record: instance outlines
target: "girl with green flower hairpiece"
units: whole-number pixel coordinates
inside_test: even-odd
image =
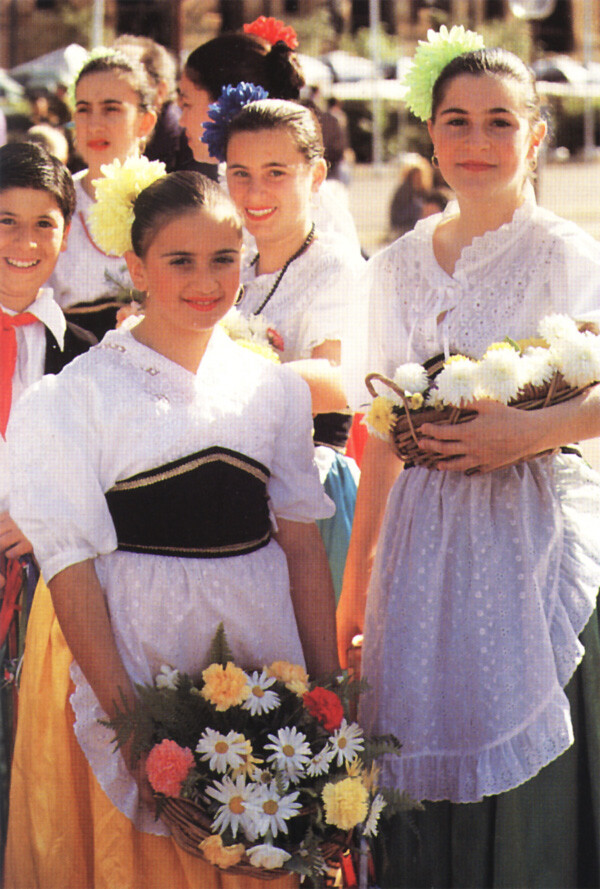
[[[404,744],[400,757],[384,766],[385,781],[425,802],[411,826],[399,820],[389,833],[376,880],[383,887],[580,887],[600,884],[600,710],[597,699],[600,665],[600,638],[596,604],[600,573],[600,479],[567,445],[600,434],[600,399],[597,388],[569,402],[527,413],[496,401],[473,401],[476,418],[460,425],[423,424],[420,448],[444,456],[437,469],[403,466],[386,442],[371,437],[365,452],[353,531],[338,616],[339,653],[344,663],[353,635],[364,632],[363,670],[372,689],[364,697],[361,718],[366,732],[394,733]],[[414,67],[407,77],[409,107],[428,124],[435,162],[456,197],[444,213],[429,217],[369,262],[364,281],[365,316],[356,324],[356,343],[349,343],[346,378],[356,408],[368,401],[363,374],[375,371],[392,378],[399,365],[424,362],[440,353],[479,359],[493,341],[532,337],[544,316],[557,313],[590,323],[600,319],[600,245],[577,227],[536,206],[531,179],[546,131],[531,71],[512,53],[484,49],[478,36],[454,29],[433,35],[417,49]]]
[[[111,332],[66,374],[42,380],[11,421],[11,512],[31,541],[47,585],[39,584],[31,612],[21,687],[21,707],[11,783],[11,810],[5,874],[5,887],[105,887],[201,889],[259,889],[263,881],[221,873],[243,855],[230,832],[221,837],[216,817],[212,824],[213,855],[203,861],[177,846],[165,822],[156,818],[142,752],[129,739],[117,750],[105,720],[135,703],[140,687],[160,674],[187,673],[197,681],[212,661],[211,643],[220,625],[225,627],[233,660],[245,669],[288,660],[318,676],[336,672],[334,595],[325,552],[314,520],[333,514],[315,466],[309,389],[296,373],[235,344],[218,325],[238,296],[242,223],[230,198],[213,182],[193,171],[180,171],[148,183],[133,182],[126,163],[105,171],[115,188],[100,189],[99,202],[113,209],[96,220],[96,235],[104,245],[117,235],[135,285],[147,293],[143,319]],[[166,782],[177,794],[184,773],[175,753],[164,760]],[[293,889],[299,884],[293,874],[268,884],[275,889]],[[188,768],[194,754],[188,748],[182,761]],[[270,844],[274,861],[284,853]]]

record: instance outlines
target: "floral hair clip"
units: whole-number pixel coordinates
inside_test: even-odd
[[[167,175],[164,163],[157,161],[150,161],[144,157],[126,159],[122,165],[117,158],[113,163],[101,166],[102,178],[91,181],[95,189],[96,201],[89,210],[89,222],[91,234],[95,242],[105,253],[121,256],[127,251],[132,249],[131,230],[134,219],[133,204],[138,195],[156,180]]]
[[[292,27],[287,26],[281,21],[271,17],[260,16],[252,22],[243,26],[244,33],[251,34],[261,37],[272,45],[280,41],[284,42],[291,50],[295,50],[298,46],[298,42],[296,33]]]
[[[210,105],[208,111],[209,121],[203,123],[204,132],[200,140],[207,145],[211,156],[220,161],[226,161],[226,136],[228,124],[243,107],[252,102],[268,98],[268,92],[261,87],[251,83],[241,82],[235,86],[231,85],[223,86],[219,100]]]
[[[419,41],[412,64],[403,81],[407,89],[404,100],[414,115],[424,121],[430,119],[432,111],[432,93],[434,85],[445,66],[457,56],[485,48],[482,36],[475,32],[467,30],[461,25],[452,27],[450,31],[442,24],[438,33],[430,29],[427,34],[427,41]]]

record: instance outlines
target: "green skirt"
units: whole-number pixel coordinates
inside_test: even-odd
[[[425,810],[397,816],[382,825],[375,853],[377,883],[384,889],[447,889],[485,889],[583,889],[600,887],[600,631],[598,614],[596,610],[580,637],[585,649],[585,656],[566,689],[570,703],[576,742],[565,753],[520,787],[477,803],[425,802]]]

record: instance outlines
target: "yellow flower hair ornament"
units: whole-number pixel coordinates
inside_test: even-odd
[[[133,205],[136,198],[141,192],[155,181],[167,175],[165,165],[159,161],[150,161],[144,157],[127,158],[123,164],[118,160],[106,165],[101,166],[102,177],[92,181],[95,191],[96,201],[90,209],[88,218],[91,235],[98,247],[106,253],[121,256],[127,251],[132,249],[131,230],[134,219]]]
[[[414,115],[424,121],[430,120],[432,111],[432,93],[434,85],[443,69],[457,56],[485,48],[482,36],[461,26],[454,26],[449,30],[442,24],[438,33],[428,29],[426,41],[419,41],[412,64],[405,76],[403,82],[408,89],[403,99]]]

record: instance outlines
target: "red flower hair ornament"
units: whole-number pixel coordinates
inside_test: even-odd
[[[242,25],[244,33],[258,36],[262,38],[272,45],[282,40],[291,50],[295,50],[298,46],[297,36],[293,28],[285,25],[284,22],[271,17],[260,16],[251,23]]]

